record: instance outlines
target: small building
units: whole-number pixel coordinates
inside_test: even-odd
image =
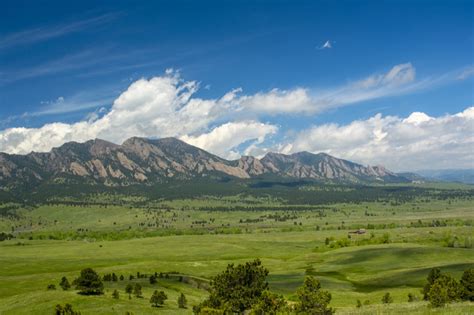
[[[349,231],[349,234],[365,234],[366,232],[366,230],[361,228],[362,229],[359,229],[355,231]]]

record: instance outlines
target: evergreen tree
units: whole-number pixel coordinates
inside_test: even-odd
[[[424,286],[423,291],[423,298],[424,300],[428,300],[429,298],[429,292],[431,287],[438,278],[440,277],[441,273],[440,269],[438,268],[434,268],[430,270],[430,271],[427,278],[427,284]]]
[[[187,300],[184,294],[182,292],[178,298],[178,307],[181,308],[185,309],[187,306]]]
[[[114,290],[112,294],[112,297],[115,299],[119,299],[120,296],[118,290]]]
[[[63,276],[59,285],[60,285],[60,287],[64,290],[68,290],[71,286],[68,280],[65,276]]]
[[[194,308],[198,314],[202,308],[206,308],[220,309],[230,313],[241,313],[249,309],[257,302],[261,295],[268,287],[266,280],[269,271],[261,265],[261,260],[257,260],[236,266],[229,264],[226,270],[214,277],[211,282],[210,297]]]
[[[150,299],[150,303],[155,307],[158,307],[164,304],[164,302],[167,298],[167,296],[163,291],[159,291],[159,293],[156,289]]]
[[[125,289],[125,291],[128,295],[129,293],[129,299],[131,299],[131,295],[133,291],[133,287],[132,284],[128,283]]]
[[[103,294],[104,287],[102,282],[98,274],[94,270],[90,268],[86,268],[81,271],[80,277],[74,280],[74,284],[76,285],[76,289],[80,291],[79,294],[88,295],[99,295]]]
[[[445,287],[439,282],[435,282],[430,288],[430,291],[428,292],[428,296],[430,303],[431,306],[436,307],[442,307],[449,301],[447,291]]]
[[[296,305],[295,309],[297,313],[320,315],[333,314],[334,310],[328,306],[331,300],[331,294],[327,291],[321,289],[321,285],[319,281],[313,277],[309,276],[305,278],[303,286],[297,290],[297,297],[298,301]]]
[[[265,290],[262,294],[257,302],[253,305],[250,315],[274,315],[281,311],[286,305],[284,298],[280,295],[274,294],[267,290]]]
[[[138,298],[141,298],[142,296],[142,288],[140,284],[136,283],[133,290],[133,294]]]
[[[445,274],[441,274],[430,288],[430,290],[428,293],[429,300],[431,305],[435,307],[439,307],[443,306],[447,303],[453,302],[459,300],[461,296],[462,292],[462,288],[460,284],[452,277]]]
[[[461,287],[461,298],[464,300],[470,301],[474,301],[474,268],[470,268],[470,269],[465,270],[460,281]]]

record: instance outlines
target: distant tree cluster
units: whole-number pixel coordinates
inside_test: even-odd
[[[474,269],[472,268],[465,270],[459,282],[450,275],[442,273],[439,268],[433,268],[428,275],[426,284],[423,289],[423,296],[424,300],[428,300],[433,307],[442,307],[449,303],[461,300],[470,301],[474,301]]]
[[[229,264],[225,271],[215,276],[210,283],[208,298],[201,303],[193,307],[194,314],[239,314],[260,315],[285,313],[290,314],[301,314],[330,315],[336,311],[330,307],[332,296],[328,291],[322,289],[321,284],[316,278],[309,276],[305,278],[302,286],[295,293],[295,303],[287,303],[283,296],[270,292],[266,279],[269,272],[262,264],[260,260],[256,260],[237,265]],[[432,307],[441,307],[454,301],[474,301],[474,268],[466,269],[459,281],[448,274],[442,273],[439,268],[434,268],[428,273],[427,282],[422,291],[424,300],[429,301]],[[92,268],[86,268],[81,271],[80,276],[71,283],[64,275],[58,285],[64,290],[69,290],[73,284],[80,295],[99,295],[104,294],[103,278],[111,279],[107,281],[118,281],[112,279],[119,279],[114,273],[105,275],[102,279]],[[168,297],[164,291],[154,290],[149,300],[152,307],[158,308],[163,306]],[[127,283],[125,290],[129,297],[143,298],[142,285],[138,283]],[[55,314],[63,315],[76,315],[80,313],[73,310],[69,303],[64,306],[58,304],[55,308]],[[151,284],[157,283],[157,279],[168,274],[153,274],[149,276],[137,272],[137,278],[148,278]],[[178,308],[187,309],[187,298],[181,292],[177,299]],[[392,295],[388,292],[383,295],[381,302],[387,304],[393,303]],[[413,302],[419,300],[414,294],[408,293],[408,302]],[[120,299],[120,293],[116,288],[111,295],[113,299]],[[370,304],[368,300],[363,303],[357,299],[357,308]],[[46,288],[51,291],[57,289],[53,283]],[[179,280],[183,281],[182,275]],[[122,275],[120,279],[125,279]]]
[[[305,314],[331,314],[335,311],[328,306],[331,300],[331,294],[321,289],[321,285],[319,281],[312,277],[307,277],[304,282],[303,286],[297,291],[297,296],[298,302],[293,306],[288,305],[282,296],[270,292],[266,280],[269,271],[262,265],[259,259],[235,266],[231,263],[225,271],[214,277],[211,283],[210,294],[208,298],[200,304],[193,308],[194,314],[235,314],[248,313],[256,315],[284,313],[295,312]]]
[[[2,241],[9,240],[14,238],[14,235],[9,233],[1,232],[0,233],[0,241]]]

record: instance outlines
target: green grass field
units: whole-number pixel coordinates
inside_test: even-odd
[[[18,238],[0,242],[0,314],[53,314],[55,305],[69,303],[83,314],[124,314],[129,311],[138,314],[158,313],[171,314],[192,314],[192,308],[206,297],[205,283],[231,263],[240,263],[259,258],[270,271],[268,279],[272,291],[282,294],[290,301],[306,275],[316,276],[333,296],[331,304],[339,314],[469,314],[474,312],[474,304],[456,303],[442,309],[431,309],[426,302],[407,303],[408,292],[421,298],[420,291],[431,268],[436,267],[459,278],[464,270],[474,266],[474,251],[472,247],[474,210],[472,199],[427,200],[423,199],[401,203],[379,202],[333,204],[299,209],[294,205],[286,205],[272,199],[255,199],[234,197],[225,199],[204,198],[199,200],[160,201],[144,207],[122,206],[97,206],[44,205],[31,209],[17,209],[17,217],[5,216],[0,219],[0,231],[11,232]],[[92,267],[101,274],[114,273],[126,277],[123,281],[105,282],[106,295],[95,297],[78,295],[74,290],[64,291],[57,285],[64,275],[71,281],[86,267]],[[162,308],[152,308],[148,300],[154,290],[164,290],[169,298]],[[127,283],[142,283],[144,298],[129,298],[124,290]],[[146,278],[129,280],[129,276],[137,274],[170,273],[170,278],[161,278],[152,286]],[[187,296],[189,308],[177,309],[177,297],[182,292]],[[382,305],[380,298],[389,291],[395,300],[392,305]],[[246,211],[236,207],[244,207],[249,205],[267,207],[260,211]],[[367,228],[367,234],[348,236],[348,232],[360,228]],[[111,293],[116,288],[120,293],[120,300],[113,299]],[[357,300],[368,301],[362,308],[355,308]],[[56,284],[57,290],[46,290],[48,284]],[[191,281],[180,281],[178,275]]]

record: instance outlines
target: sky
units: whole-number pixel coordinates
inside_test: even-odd
[[[236,159],[243,155],[263,156],[269,151],[290,154],[301,151],[323,152],[366,165],[383,165],[396,172],[430,169],[474,168],[474,1],[435,1],[168,1],[3,1],[0,16],[0,151],[15,154],[47,151],[69,141],[83,142],[98,137],[118,144],[133,136],[156,138],[172,136],[228,159]]]

